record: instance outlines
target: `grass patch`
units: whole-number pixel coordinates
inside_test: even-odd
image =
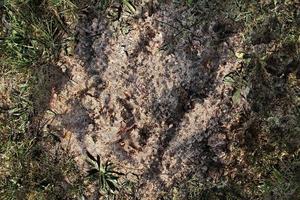
[[[0,52],[1,58],[0,65],[1,83],[0,96],[1,94],[0,107],[1,111],[0,118],[0,199],[73,199],[81,195],[83,186],[80,174],[72,157],[59,147],[50,133],[43,131],[35,118],[37,114],[38,106],[43,106],[36,104],[36,90],[44,90],[44,84],[39,81],[44,79],[45,74],[41,73],[37,76],[37,71],[51,65],[56,61],[63,47],[66,46],[72,35],[70,31],[76,20],[76,16],[75,12],[77,8],[73,2],[69,1],[61,1],[7,0],[1,8],[2,19],[1,40]]]
[[[80,178],[78,170],[72,158],[61,149],[55,146],[55,142],[49,133],[42,132],[38,127],[34,127],[32,121],[34,114],[33,104],[31,100],[32,78],[32,74],[23,70],[21,72],[10,70],[2,70],[1,73],[7,76],[1,80],[1,94],[7,99],[1,99],[0,132],[1,132],[0,139],[0,195],[1,199],[58,199],[66,197],[75,197],[81,190],[79,182]],[[65,180],[66,176],[70,180]]]
[[[190,8],[187,30],[195,28],[198,24],[203,25],[208,22],[220,19],[225,19],[234,25],[232,31],[242,36],[244,49],[242,52],[236,52],[237,58],[241,60],[241,68],[236,72],[229,74],[224,80],[233,86],[234,90],[232,98],[234,104],[238,105],[242,97],[250,103],[250,109],[240,123],[241,130],[239,134],[239,140],[233,141],[234,145],[230,144],[231,152],[235,160],[243,158],[238,165],[228,166],[238,171],[234,176],[229,175],[223,176],[224,180],[214,184],[208,183],[202,184],[203,180],[196,180],[192,179],[184,182],[173,190],[173,199],[294,199],[300,199],[299,164],[300,135],[299,122],[300,60],[300,37],[299,4],[294,1],[253,1],[233,0],[220,3],[216,1],[187,1]],[[189,33],[186,39],[194,37]],[[220,36],[224,35],[221,30]],[[223,36],[218,38],[222,40]]]

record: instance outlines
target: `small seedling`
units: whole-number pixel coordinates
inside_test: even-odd
[[[92,180],[98,181],[98,184],[100,192],[101,193],[105,195],[115,194],[119,190],[119,186],[118,179],[121,177],[119,176],[126,175],[122,173],[115,171],[115,167],[111,162],[107,161],[106,161],[104,165],[101,162],[100,157],[98,154],[96,158],[93,156],[87,151],[88,160],[87,160],[90,165],[91,165],[91,169],[87,171],[88,175],[87,176],[92,178]]]

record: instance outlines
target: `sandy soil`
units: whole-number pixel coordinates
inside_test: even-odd
[[[156,199],[162,192],[169,191],[178,182],[192,175],[204,180],[208,179],[212,181],[221,177],[230,161],[229,157],[228,140],[232,124],[240,117],[238,113],[245,103],[241,102],[239,106],[232,103],[233,88],[222,81],[226,75],[241,66],[232,51],[237,51],[239,38],[233,31],[227,31],[225,35],[220,34],[219,30],[234,30],[230,23],[216,17],[206,24],[198,24],[187,30],[178,23],[178,18],[186,18],[190,13],[169,3],[157,9],[149,5],[135,17],[123,17],[118,21],[108,24],[109,20],[91,10],[82,16],[77,27],[77,36],[76,56],[62,56],[59,64],[68,81],[59,92],[53,87],[50,111],[44,116],[48,121],[48,128],[56,130],[62,141],[62,145],[76,155],[79,166],[86,170],[85,158],[87,150],[95,155],[99,154],[103,160],[109,160],[120,167],[120,171],[138,174],[140,178],[139,184],[142,191],[148,191],[140,194],[140,199]],[[173,8],[172,13],[166,11]]]

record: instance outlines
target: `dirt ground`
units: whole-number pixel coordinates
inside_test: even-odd
[[[122,16],[119,21],[112,22],[91,9],[82,15],[77,26],[75,56],[63,56],[58,63],[64,75],[59,90],[53,86],[49,112],[44,115],[48,128],[55,131],[61,139],[63,147],[76,155],[76,160],[81,168],[86,170],[86,149],[94,155],[99,154],[103,160],[110,160],[119,167],[120,171],[134,173],[139,176],[139,186],[144,193],[139,194],[141,199],[156,199],[161,193],[169,191],[178,182],[186,179],[192,175],[204,181],[209,180],[213,182],[223,176],[225,167],[231,163],[229,146],[232,127],[239,119],[243,109],[247,109],[247,104],[243,99],[237,104],[232,101],[233,88],[224,82],[224,77],[241,66],[234,53],[241,49],[240,42],[241,38],[235,31],[231,23],[217,17],[206,23],[195,25],[193,29],[186,30],[183,25],[178,25],[178,18],[188,17],[188,13],[182,7],[178,8],[171,4],[165,4],[158,9],[152,5],[144,5],[147,9],[138,11],[137,16]],[[170,8],[174,12],[166,12]]]

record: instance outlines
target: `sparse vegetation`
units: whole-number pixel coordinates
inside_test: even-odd
[[[182,7],[182,14],[175,23],[163,22],[158,23],[171,29],[170,38],[162,45],[161,50],[176,51],[176,44],[183,40],[188,42],[202,36],[194,34],[197,30],[219,20],[212,28],[216,35],[212,43],[206,44],[215,48],[219,43],[226,42],[227,36],[235,34],[240,36],[243,48],[236,52],[229,50],[240,63],[239,68],[228,74],[223,81],[232,87],[232,98],[233,106],[238,107],[245,101],[248,107],[240,109],[241,118],[231,127],[231,137],[228,137],[227,152],[230,158],[223,171],[224,176],[218,181],[204,181],[193,176],[172,184],[169,192],[162,193],[161,199],[300,199],[300,95],[300,6],[297,1],[281,0],[248,1],[232,0],[224,2],[212,0],[185,0],[172,2],[178,7]],[[75,28],[80,14],[88,9],[94,9],[97,14],[103,12],[110,19],[110,23],[120,20],[121,14],[126,12],[133,16],[137,14],[137,8],[145,2],[123,0],[117,1],[103,0],[92,2],[86,2],[67,0],[5,0],[0,6],[1,23],[0,40],[0,188],[0,199],[78,199],[86,193],[87,185],[82,171],[77,165],[72,154],[60,145],[60,138],[53,130],[44,128],[43,116],[49,109],[52,89],[58,87],[51,82],[56,73],[63,74],[57,63],[62,55],[72,55],[76,44]],[[111,162],[101,163],[99,154],[95,157],[87,152],[91,168],[88,173],[92,183],[96,181],[103,197],[113,197],[117,199],[138,199],[138,189],[134,181],[129,180],[124,173],[116,171]],[[166,2],[158,1],[155,9]],[[126,181],[119,182],[120,177],[125,177]]]
[[[36,97],[35,94],[42,94],[46,89],[44,83],[39,82],[44,79],[44,74],[35,75],[41,68],[45,68],[55,62],[61,49],[68,38],[66,35],[69,28],[67,25],[67,20],[74,20],[72,13],[76,6],[68,1],[21,1],[7,0],[1,6],[0,11],[2,19],[1,26],[1,43],[0,50],[1,54],[0,69],[1,78],[0,87],[0,134],[0,199],[55,199],[76,198],[82,191],[81,178],[72,156],[56,145],[56,141],[51,132],[44,131],[39,121],[39,109],[35,103],[41,97]]]

